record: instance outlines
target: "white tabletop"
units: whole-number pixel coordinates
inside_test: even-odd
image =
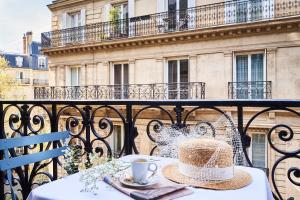
[[[90,193],[80,192],[83,188],[83,184],[79,180],[81,174],[78,173],[50,183],[41,186],[33,190],[30,194],[27,200],[76,200],[111,199],[126,200],[131,198],[113,188],[109,186],[103,182],[99,181],[100,187],[99,191],[95,194]],[[194,188],[189,188],[195,192],[191,195],[179,198],[181,200],[221,200],[219,199],[226,200],[254,200],[271,200],[273,199],[269,184],[265,175],[263,171],[255,168],[243,167],[238,167],[244,170],[251,174],[253,180],[251,184],[243,188],[236,190],[232,190],[220,191],[204,189]],[[168,158],[155,157],[155,160],[158,160],[157,163],[160,167],[170,163],[176,162],[176,160]],[[135,155],[131,155],[120,158],[126,161],[130,161],[134,159],[142,157],[149,158],[149,156]]]

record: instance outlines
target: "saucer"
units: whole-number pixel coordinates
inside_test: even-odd
[[[119,182],[120,180],[120,183],[126,186],[137,188],[143,188],[155,185],[156,184],[160,181],[159,180],[157,176],[157,175],[149,179],[147,184],[143,184],[135,183],[133,180],[132,176],[130,176],[120,177]]]

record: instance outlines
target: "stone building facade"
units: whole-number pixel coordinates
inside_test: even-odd
[[[77,0],[55,0],[48,6],[52,13],[52,32],[42,34],[43,53],[49,57],[50,83],[54,92],[68,87],[71,91],[81,87],[104,87],[103,91],[111,93],[102,98],[109,99],[139,98],[160,99],[160,94],[165,99],[206,99],[210,100],[229,99],[299,99],[300,95],[299,85],[300,43],[299,0],[261,0],[255,1],[193,0]],[[279,156],[270,149],[266,139],[266,134],[274,125],[285,122],[293,127],[296,139],[290,144],[280,146],[286,149],[300,146],[300,128],[298,118],[283,111],[273,111],[260,116],[251,126],[250,134],[252,142],[249,148],[250,159],[259,167],[269,168]],[[151,117],[158,116],[150,111],[139,122],[139,135],[135,142],[142,153],[149,153],[152,147],[146,132],[146,125]],[[296,196],[300,194],[298,189],[288,182],[285,169],[294,164],[294,161],[286,161],[276,175],[281,193]],[[195,124],[202,119],[217,120],[207,109],[194,114],[190,123]],[[195,86],[191,83],[205,83],[205,95],[196,95]],[[82,99],[86,98],[76,92],[68,97],[56,94],[55,98]],[[245,122],[260,109],[245,109]],[[141,84],[145,90],[142,98],[133,95]],[[229,108],[223,108],[235,120],[237,112]],[[154,91],[164,90],[148,96],[145,88]],[[116,134],[122,134],[122,128],[116,127]],[[49,98],[38,93],[37,99]],[[122,123],[116,119],[116,125],[122,127]],[[275,143],[282,144],[274,138]]]

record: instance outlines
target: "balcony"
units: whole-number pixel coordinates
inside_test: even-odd
[[[65,29],[42,33],[41,38],[43,49],[63,47],[71,47],[75,45],[90,44],[106,42],[115,40],[130,39],[143,36],[150,36],[176,32],[184,32],[192,30],[199,30],[208,28],[229,26],[253,23],[273,20],[290,18],[299,16],[300,12],[300,0],[285,0],[274,3],[274,0],[256,0],[254,1],[228,1],[220,3],[206,5],[187,9],[153,14],[116,21],[98,23],[72,28]]]
[[[49,81],[45,79],[33,79],[33,85],[48,85],[49,83]]]
[[[217,128],[226,129],[226,123],[235,124],[240,134],[247,162],[250,167],[254,167],[248,152],[258,152],[249,150],[251,142],[251,128],[257,128],[257,124],[264,123],[261,120],[266,118],[269,112],[277,112],[278,119],[272,121],[268,120],[268,127],[266,127],[266,145],[270,154],[269,162],[267,166],[269,179],[272,186],[275,199],[287,199],[296,193],[289,192],[281,187],[284,183],[288,189],[299,188],[300,169],[298,164],[300,151],[296,134],[294,134],[299,124],[300,114],[300,101],[290,100],[285,101],[279,100],[263,100],[259,101],[247,100],[207,101],[189,100],[159,101],[155,100],[141,101],[128,101],[122,100],[106,101],[93,100],[84,101],[0,101],[0,118],[8,120],[0,120],[0,138],[21,137],[65,130],[71,131],[72,141],[82,147],[83,155],[93,152],[100,157],[113,155],[117,152],[117,157],[132,154],[157,154],[159,141],[157,137],[163,126],[171,126],[179,128],[184,128],[193,125],[199,126],[199,130],[215,132]],[[37,186],[60,178],[63,169],[58,159],[54,159],[49,161],[36,163],[32,165],[15,169],[14,178],[19,197],[26,199],[31,189]],[[42,151],[54,148],[58,143],[54,143],[26,146],[20,151],[16,149],[10,149],[10,154],[15,156],[19,153],[28,154],[32,151]],[[115,134],[116,124],[121,127],[123,134],[120,151],[115,151],[116,147],[108,140]],[[0,196],[5,197],[10,192],[5,185],[5,174],[0,172]],[[219,128],[212,117],[212,114],[225,120]],[[251,114],[246,110],[252,109]]]
[[[30,84],[30,78],[18,78],[17,81],[18,84],[24,84],[25,85]]]
[[[271,99],[272,97],[272,85],[271,81],[253,81],[251,82],[229,82],[228,85],[228,98],[231,99]]]
[[[61,99],[70,100],[75,99],[82,100],[97,99],[101,100],[108,99],[106,100],[115,99],[128,99],[151,100],[182,99],[205,99],[205,83],[201,82],[191,82],[187,83],[180,83],[166,84],[162,83],[150,84],[141,84],[119,85],[102,85],[80,86],[69,86],[47,87],[34,87],[34,99],[55,99],[59,100]]]

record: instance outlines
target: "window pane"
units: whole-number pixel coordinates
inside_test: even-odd
[[[252,81],[263,81],[263,56],[264,58],[263,54],[252,54],[251,57],[251,77]]]
[[[266,154],[265,136],[264,134],[253,134],[252,137],[252,162],[255,167],[260,167],[264,168],[266,165],[265,161],[266,155],[264,154]]]
[[[188,0],[180,0],[179,6],[179,10],[186,10],[188,7]]]
[[[114,84],[116,85],[120,85],[121,83],[121,64],[117,64],[115,65],[114,66]]]
[[[129,74],[128,70],[129,72],[128,68],[128,64],[124,64],[123,67],[124,67],[123,70],[123,74],[124,72],[123,77],[124,75],[123,80],[123,84],[128,84],[129,82]]]
[[[188,60],[180,60],[180,82],[183,83],[187,83],[188,81]]]
[[[78,76],[78,68],[71,68],[71,86],[78,86],[79,85]]]
[[[248,55],[240,55],[236,56],[236,78],[237,80],[235,81],[239,82],[248,81]]]
[[[236,57],[236,79],[237,83],[236,88],[236,98],[239,99],[248,99],[249,94],[248,87],[248,55],[239,55],[237,56]]]
[[[113,154],[117,155],[121,152],[122,148],[123,141],[122,140],[122,127],[119,125],[114,125],[114,129],[112,137],[113,137],[113,144],[111,144],[113,152]]]
[[[171,60],[173,61],[169,61],[168,64],[168,83],[177,83],[177,60]]]

